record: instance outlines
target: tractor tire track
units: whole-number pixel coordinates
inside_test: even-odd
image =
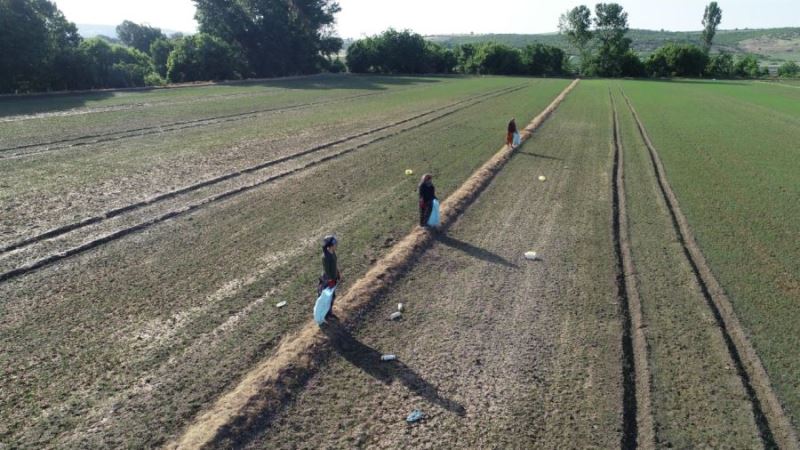
[[[93,134],[56,140],[38,143],[25,144],[11,147],[0,148],[0,159],[22,158],[39,154],[121,140],[189,129],[244,120],[261,114],[272,113],[279,113],[357,99],[372,96],[385,95],[390,92],[379,92],[377,93],[366,93],[334,99],[270,108],[206,118],[172,122],[164,124],[103,133]],[[35,149],[45,147],[35,151],[25,151],[31,149]],[[4,154],[20,150],[20,153]]]
[[[622,144],[617,107],[610,89],[609,96],[612,113],[612,142],[614,153],[612,176],[612,206],[613,212],[612,227],[616,264],[616,282],[622,310],[623,324],[622,348],[623,352],[623,428],[621,448],[626,449],[642,448],[647,449],[655,449],[655,436],[651,397],[651,378],[648,360],[646,338],[643,331],[644,326],[641,303],[635,276],[636,270],[633,260],[628,230],[624,168],[624,148]]]
[[[294,159],[362,137],[402,125],[444,110],[450,110],[431,118],[371,139],[249,184],[221,192],[197,201],[166,212],[132,226],[125,227],[70,248],[54,253],[0,274],[0,283],[31,273],[60,261],[85,252],[174,218],[188,214],[205,207],[298,173],[353,152],[373,144],[419,128],[496,97],[507,95],[523,89],[529,85],[525,84],[474,96],[397,122],[325,144],[255,166],[206,181],[144,201],[109,211],[102,215],[83,220],[42,234],[38,236],[9,246],[0,253],[6,253],[92,225],[96,225],[102,222],[162,201],[195,191],[227,180],[258,171],[267,167]]]
[[[669,211],[676,235],[702,294],[717,324],[751,404],[754,417],[764,448],[800,449],[796,432],[792,426],[771,386],[768,375],[734,312],[732,304],[714,275],[692,233],[687,220],[679,206],[677,198],[668,181],[662,161],[629,97],[621,90],[640,135],[648,150],[659,188]]]

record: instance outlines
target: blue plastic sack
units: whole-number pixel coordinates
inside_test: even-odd
[[[515,132],[513,135],[513,146],[515,147],[520,145],[521,143],[521,136],[519,132]]]
[[[328,288],[324,289],[316,301],[314,309],[314,319],[317,324],[320,325],[325,321],[325,317],[328,313],[330,311],[334,293],[335,291],[335,287],[333,288]]]
[[[440,207],[438,199],[433,199],[432,208],[431,214],[427,223],[431,227],[435,227],[439,226],[440,222]]]

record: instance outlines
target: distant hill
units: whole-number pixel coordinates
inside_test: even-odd
[[[764,63],[777,63],[790,60],[800,62],[800,28],[776,28],[767,29],[720,30],[717,34],[712,52],[726,51],[737,54],[751,53],[757,55]],[[466,43],[476,43],[492,41],[516,47],[522,47],[537,42],[562,48],[569,53],[573,52],[565,38],[557,33],[531,34],[439,35],[425,36],[430,40],[451,47]],[[633,41],[633,49],[643,56],[649,55],[657,48],[668,42],[701,44],[701,31],[685,32],[653,31],[649,30],[632,30],[627,34]]]

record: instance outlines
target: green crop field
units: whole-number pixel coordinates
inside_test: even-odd
[[[722,83],[684,82],[664,83],[626,82],[621,85],[638,110],[662,157],[669,178],[698,241],[714,272],[731,298],[736,312],[765,366],[773,384],[796,426],[800,420],[800,359],[798,355],[800,340],[797,330],[800,313],[796,306],[800,293],[800,220],[800,172],[796,169],[800,154],[800,92],[756,83]]]
[[[581,80],[517,149],[502,160],[508,120],[514,116],[521,129],[548,107],[573,80],[509,77],[324,76],[176,88],[0,97],[0,448],[170,448],[200,424],[212,423],[209,447],[262,448],[444,448],[598,446],[605,448],[794,448],[800,426],[800,200],[800,85],[792,81],[756,82]],[[342,316],[319,329],[310,321],[320,269],[320,239],[331,232],[339,237],[338,259],[344,278],[336,305]],[[449,195],[471,186],[474,198],[456,209],[457,218],[447,230],[418,230],[417,183],[423,173],[432,173],[438,196],[447,208]],[[374,273],[415,237],[433,235],[426,245],[410,249],[401,272]],[[379,287],[364,310],[347,303],[365,284]],[[321,335],[313,350],[291,346],[310,327]],[[405,418],[414,408],[425,412],[422,422],[407,425]],[[225,402],[230,393],[245,399],[240,410]],[[400,320],[386,320],[402,304]]]

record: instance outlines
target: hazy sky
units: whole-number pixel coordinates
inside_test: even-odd
[[[378,33],[391,26],[397,29],[408,28],[423,34],[474,33],[540,33],[556,31],[559,15],[566,10],[581,3],[592,5],[596,2],[571,0],[338,0],[343,10],[337,17],[337,30],[342,37],[359,37]],[[126,19],[167,29],[191,32],[198,26],[193,18],[194,6],[191,0],[54,0],[68,19],[76,23],[116,25]],[[618,0],[629,14],[631,28],[662,29],[679,31],[700,29],[704,6],[709,0]],[[722,29],[800,26],[800,0],[717,0],[723,10]]]

